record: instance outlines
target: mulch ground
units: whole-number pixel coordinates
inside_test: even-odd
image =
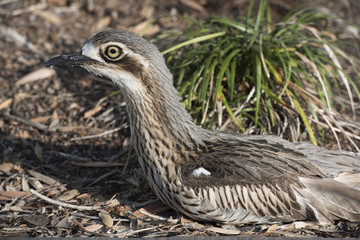
[[[164,16],[149,27],[145,33],[147,39],[168,30],[184,28],[186,23],[178,15],[189,16],[201,19],[216,15],[224,15],[234,19],[240,15],[245,15],[249,4],[247,0],[230,1],[190,0],[147,0],[121,1],[87,0],[77,1],[57,0],[37,1],[1,0],[0,5],[0,194],[0,236],[53,237],[82,236],[150,237],[182,235],[187,236],[252,235],[309,237],[313,236],[336,237],[360,237],[359,226],[340,222],[333,226],[322,227],[307,223],[253,226],[224,226],[195,222],[180,215],[162,204],[152,193],[142,173],[135,154],[132,150],[125,104],[120,93],[110,84],[83,71],[56,70],[45,68],[41,65],[52,56],[79,50],[86,40],[98,31],[110,28],[126,29],[139,32],[150,22]],[[354,23],[360,24],[360,7],[357,0],[337,1],[324,0],[312,3]],[[272,0],[274,18],[278,19],[289,10],[305,1]]]

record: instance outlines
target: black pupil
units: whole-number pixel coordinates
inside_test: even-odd
[[[111,54],[115,54],[117,52],[116,49],[112,48],[110,51]]]

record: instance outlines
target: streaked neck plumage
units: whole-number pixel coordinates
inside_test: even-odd
[[[192,120],[189,114],[179,101],[177,90],[172,86],[172,76],[165,64],[162,66],[156,66],[156,69],[152,68],[141,76],[140,82],[144,83],[144,87],[136,89],[129,89],[125,88],[123,93],[127,103],[127,108],[130,120],[132,135],[134,140],[134,144],[141,145],[146,144],[154,146],[142,146],[146,149],[162,149],[164,156],[168,155],[167,151],[172,151],[179,154],[183,154],[190,151],[194,151],[204,144],[202,140],[206,131],[195,125]],[[179,162],[186,161],[187,156],[182,156],[186,159],[171,159]],[[150,78],[158,78],[154,80]]]

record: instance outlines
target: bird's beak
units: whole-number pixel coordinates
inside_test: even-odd
[[[90,58],[84,55],[80,52],[76,52],[78,53],[75,53],[59,56],[51,59],[44,63],[45,66],[50,67],[76,67],[80,67],[85,65],[88,63],[98,62],[97,61],[97,60]]]

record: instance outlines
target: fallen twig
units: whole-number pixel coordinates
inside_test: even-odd
[[[85,136],[83,137],[78,137],[72,138],[68,141],[72,141],[81,140],[95,138],[101,137],[112,133],[118,131],[127,127],[128,127],[128,123],[125,123],[123,124],[119,127],[114,129],[103,132],[98,134]]]
[[[47,197],[39,193],[32,189],[30,189],[29,192],[46,201],[54,205],[63,206],[61,207],[76,209],[80,211],[94,211],[92,210],[98,211],[100,208],[97,206],[92,207],[90,206],[83,206],[70,204],[54,200]]]
[[[169,222],[175,224],[179,222],[179,220],[178,219],[166,218],[152,214],[141,209],[140,208],[139,212],[155,220],[157,220]]]
[[[1,115],[8,118],[24,124],[27,125],[31,126],[40,130],[44,131],[48,130],[48,126],[47,126],[43,124],[38,123],[30,121],[20,117],[9,114],[10,113],[3,112],[1,113],[0,111],[0,115]]]
[[[160,227],[161,226],[155,226],[153,227],[145,228],[129,232],[125,233],[117,234],[112,235],[112,236],[122,238],[131,236],[139,233],[148,231],[156,229]]]

